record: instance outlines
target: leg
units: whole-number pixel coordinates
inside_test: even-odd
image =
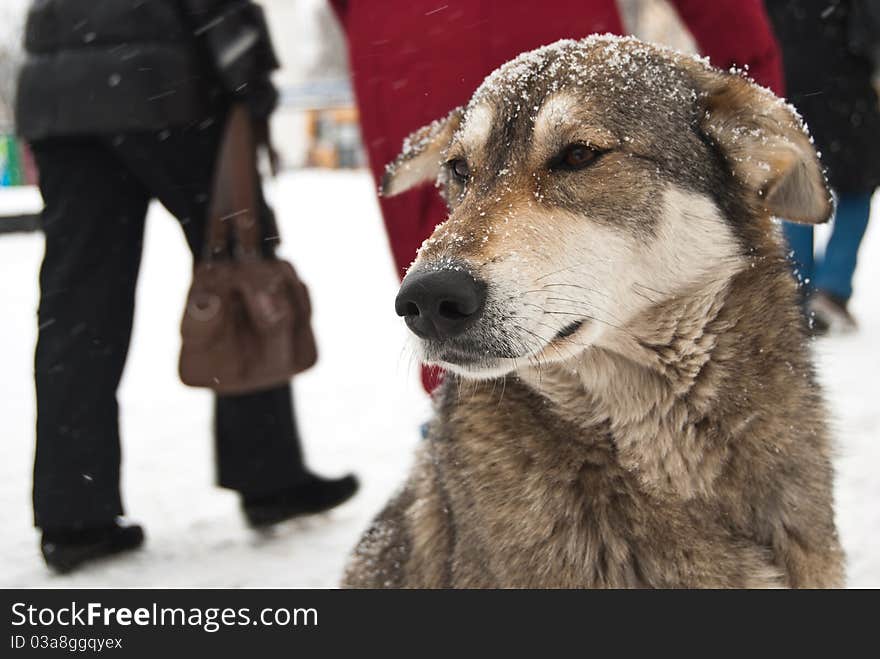
[[[215,433],[219,482],[221,486],[237,490],[246,496],[259,496],[300,484],[310,475],[304,467],[289,384],[269,390],[240,396],[217,396],[215,406]],[[214,162],[222,129],[222,120],[200,128],[176,129],[159,136],[148,134],[127,137],[113,147],[150,190],[181,223],[191,250],[196,257],[200,254],[204,238]],[[265,220],[271,211],[264,202],[262,210]]]
[[[783,222],[783,233],[790,249],[790,254],[789,258],[792,264],[793,272],[797,280],[804,288],[807,294],[813,285],[814,254],[814,239],[812,226],[787,222]]]
[[[818,289],[829,293],[845,303],[852,295],[852,281],[856,266],[858,250],[867,227],[870,213],[871,195],[867,194],[843,195],[839,198],[831,236],[821,263],[816,270],[814,286]]]
[[[429,440],[421,444],[411,473],[403,489],[391,499],[360,539],[345,569],[342,586],[348,588],[454,588],[455,520],[441,475],[443,458],[435,453]]]
[[[341,584],[343,588],[402,588],[408,585],[406,577],[406,568],[412,552],[412,542],[407,516],[408,510],[412,507],[414,498],[412,487],[408,485],[405,489],[394,496],[372,522],[360,539],[347,563]]]
[[[219,486],[239,491],[246,496],[260,496],[274,493],[303,482],[309,476],[303,464],[297,427],[293,410],[291,389],[288,384],[277,388],[251,394],[232,396],[217,396],[215,404],[215,433]]]
[[[32,145],[40,173],[40,187],[44,202],[43,223],[46,248],[40,276],[39,332],[35,361],[37,408],[37,437],[33,493],[36,525],[44,529],[96,527],[111,524],[122,511],[119,483],[120,454],[116,390],[123,370],[129,342],[148,194],[112,154],[94,140],[51,140]]]

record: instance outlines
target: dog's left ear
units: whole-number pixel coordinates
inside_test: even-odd
[[[833,204],[818,156],[802,121],[793,109],[770,92],[737,74],[703,70],[697,75],[703,94],[702,130],[720,149],[734,173],[758,196],[760,202],[771,215],[787,220],[812,224],[827,221],[833,210]]]
[[[406,191],[419,184],[436,179],[440,171],[442,155],[450,143],[461,122],[462,108],[458,107],[443,119],[435,121],[411,134],[404,142],[401,152],[395,160],[387,166],[381,187],[382,196],[390,197]]]

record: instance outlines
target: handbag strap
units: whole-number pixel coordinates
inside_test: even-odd
[[[252,120],[246,107],[242,104],[234,104],[227,119],[215,166],[203,260],[211,261],[228,255],[230,237],[234,238],[236,248],[233,257],[239,260],[259,260],[261,256],[260,242],[261,236],[259,217],[260,208],[258,192],[259,180],[256,163],[256,146],[254,138]]]

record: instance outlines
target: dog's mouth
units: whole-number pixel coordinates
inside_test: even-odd
[[[585,319],[581,319],[567,324],[550,339],[540,345],[531,344],[519,349],[497,345],[490,348],[479,341],[465,341],[443,342],[423,341],[423,357],[426,361],[465,376],[481,378],[499,376],[527,363],[533,358],[558,344],[562,345],[591,321]]]
[[[424,356],[427,361],[440,365],[453,366],[468,368],[490,367],[497,362],[504,359],[516,358],[517,355],[505,351],[489,350],[475,344],[459,345],[432,344],[424,345]]]

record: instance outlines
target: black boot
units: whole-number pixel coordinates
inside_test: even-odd
[[[41,542],[41,550],[46,563],[51,568],[60,573],[68,573],[85,562],[106,557],[140,547],[145,539],[142,527],[138,525],[122,525],[118,521],[109,525],[79,529],[44,529]]]
[[[319,513],[333,508],[341,504],[354,495],[358,488],[358,481],[352,474],[338,479],[325,479],[311,474],[305,482],[273,494],[256,496],[243,495],[242,506],[248,524],[253,527],[260,527],[275,524],[298,516]]]

